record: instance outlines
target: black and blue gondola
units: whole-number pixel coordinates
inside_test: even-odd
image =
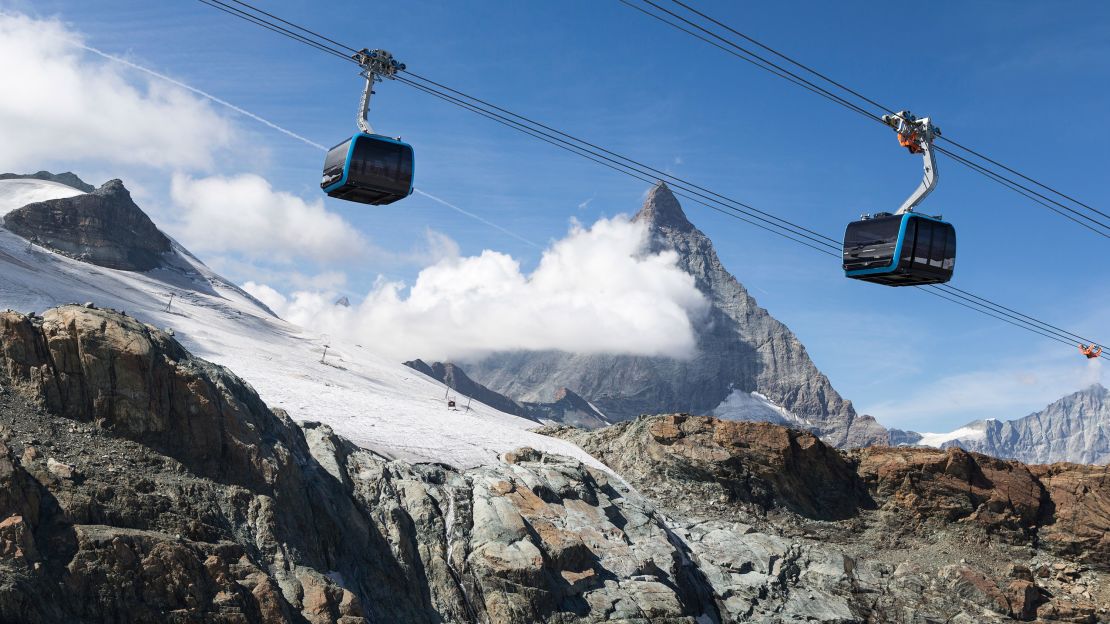
[[[330,149],[325,159],[321,187],[328,196],[349,201],[374,205],[385,205],[407,197],[413,192],[414,166],[414,153],[411,145],[395,139],[375,134],[359,133]]]
[[[843,249],[843,267],[848,278],[863,280],[889,286],[909,286],[944,283],[950,280],[953,274],[956,254],[956,235],[953,225],[938,218],[913,212],[907,212],[900,215],[885,214],[850,223],[846,228]]]

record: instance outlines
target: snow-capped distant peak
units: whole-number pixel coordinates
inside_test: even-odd
[[[920,445],[940,448],[946,443],[958,440],[961,441],[974,441],[986,439],[986,428],[985,423],[973,423],[971,424],[946,433],[932,433],[928,432],[920,433],[921,439],[916,443]]]

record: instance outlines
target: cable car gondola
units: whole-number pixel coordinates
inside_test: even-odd
[[[924,178],[921,184],[896,213],[879,213],[873,216],[865,215],[858,221],[852,222],[846,227],[843,248],[843,267],[847,277],[889,286],[910,286],[944,283],[951,279],[954,269],[956,250],[956,238],[954,226],[938,217],[912,211],[936,186],[938,177],[931,142],[941,131],[931,124],[928,118],[918,119],[906,110],[895,115],[887,115],[882,118],[897,130],[900,144],[913,153],[921,153],[924,161]]]
[[[357,120],[360,132],[330,149],[325,159],[321,187],[328,196],[349,201],[374,205],[389,204],[409,196],[413,192],[414,152],[410,145],[400,140],[373,133],[367,118],[370,98],[373,93],[373,83],[381,81],[383,76],[391,78],[405,67],[384,50],[370,51],[365,49],[352,56],[362,67],[366,83]]]
[[[952,225],[937,218],[912,212],[907,212],[900,215],[882,214],[848,224],[845,235],[843,266],[848,277],[890,286],[905,286],[943,283],[949,281],[953,273],[956,248],[955,230]]]
[[[373,205],[385,205],[407,197],[413,192],[414,155],[412,147],[404,142],[379,135],[360,133],[330,149],[326,156],[321,187],[330,197]]]

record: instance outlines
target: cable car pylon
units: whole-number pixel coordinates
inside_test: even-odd
[[[362,68],[360,74],[366,82],[360,101],[356,122],[360,132],[330,149],[325,159],[321,187],[328,196],[349,201],[374,205],[389,204],[409,196],[413,193],[414,154],[412,146],[398,139],[375,134],[368,118],[371,97],[375,93],[374,84],[386,78],[392,79],[406,67],[385,50],[369,50],[364,48],[350,57]]]
[[[950,280],[954,270],[956,239],[954,227],[940,217],[914,212],[915,208],[936,188],[938,174],[932,142],[940,133],[940,129],[932,124],[929,118],[918,118],[906,110],[896,114],[883,116],[882,120],[897,132],[900,145],[907,148],[910,154],[922,154],[924,173],[922,182],[895,213],[885,212],[863,216],[846,227],[843,248],[843,268],[847,277],[889,286],[913,286],[944,283]]]

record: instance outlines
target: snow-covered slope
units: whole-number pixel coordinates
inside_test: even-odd
[[[74,196],[83,194],[83,192],[69,186],[56,182],[32,179],[9,179],[0,181],[0,224],[3,224],[3,216],[12,210],[21,207],[30,203]]]
[[[295,420],[328,423],[338,434],[388,457],[469,467],[495,462],[499,453],[523,446],[571,456],[595,466],[602,465],[571,443],[528,432],[537,423],[473,402],[469,411],[451,411],[445,406],[444,386],[401,364],[383,360],[361,345],[338,343],[277,318],[257,300],[218,275],[177,244],[165,260],[165,267],[142,273],[109,269],[74,260],[37,247],[0,227],[0,308],[39,312],[58,304],[92,302],[99,306],[119,309],[158,328],[171,328],[180,342],[196,355],[225,366],[247,380],[271,407],[286,409]],[[29,202],[81,195],[81,191],[53,182],[33,180],[0,180],[0,216]],[[329,346],[326,359],[321,361],[325,343]]]
[[[972,422],[951,432],[926,432],[918,434],[920,438],[916,443],[920,445],[941,448],[951,442],[975,442],[985,439],[989,427],[997,426],[998,421],[993,419]]]

